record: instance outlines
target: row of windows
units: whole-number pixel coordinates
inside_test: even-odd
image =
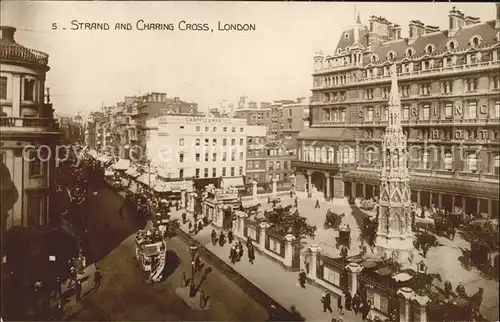
[[[183,163],[185,159],[185,157],[184,153],[180,153],[179,156],[179,163]],[[212,153],[212,157],[211,161],[213,162],[217,162],[218,158],[216,153]],[[200,153],[196,153],[195,156],[195,161],[200,163],[201,157]],[[228,153],[224,152],[222,154],[221,161],[228,161],[227,158],[227,154]],[[205,162],[209,162],[210,158],[209,157],[209,153],[205,153],[204,156],[204,160]],[[231,161],[235,161],[236,159],[236,154],[235,152],[231,152]],[[244,152],[240,152],[239,155],[239,159],[240,161],[244,159]]]
[[[327,148],[325,147],[322,148],[318,147],[305,147],[299,150],[299,160],[307,162],[330,163],[350,164],[356,162],[356,153],[353,148],[345,147],[341,149],[343,150],[336,151],[331,147]]]
[[[25,101],[36,101],[37,99],[38,93],[36,85],[36,80],[31,78],[24,78],[22,84],[23,84],[22,91],[22,100]],[[7,99],[7,84],[8,82],[7,77],[0,77],[0,99]]]
[[[209,146],[210,144],[210,138],[205,138],[204,141],[204,146]],[[222,142],[222,146],[227,146],[228,144],[228,139],[223,137]],[[179,146],[184,146],[185,141],[184,138],[180,138],[179,141]],[[200,146],[201,142],[201,139],[196,138],[198,139],[195,139],[195,146]],[[231,146],[235,146],[237,141],[236,142],[237,139],[232,137],[231,142]],[[216,146],[217,144],[217,138],[212,138],[212,146]],[[239,142],[240,146],[244,146],[244,139],[240,137]]]
[[[290,166],[290,164],[289,166],[290,161],[283,161],[283,163],[280,162],[282,161],[269,161],[268,168],[268,170],[289,170]],[[283,165],[283,167],[280,166]]]
[[[209,126],[205,126],[204,129],[205,132],[210,132],[210,130],[211,128],[212,132],[216,132],[217,131],[217,127],[214,127],[210,128]],[[196,126],[196,131],[199,132],[201,131],[201,126]],[[235,133],[236,131],[236,127],[232,127],[231,130],[231,132]],[[228,130],[228,128],[227,127],[223,127],[223,132],[227,132]],[[244,128],[242,127],[240,127],[240,133],[244,131]],[[184,126],[182,125],[181,124],[180,129],[184,129]]]
[[[468,101],[463,107],[463,113],[465,119],[474,119],[478,117],[478,109],[477,102],[473,101]],[[430,104],[425,104],[420,106],[418,110],[418,116],[420,120],[430,120],[431,108]],[[443,107],[444,111],[444,118],[453,118],[453,105],[450,101],[450,103],[444,103]],[[364,120],[367,121],[374,121],[374,107],[365,107]],[[402,106],[402,120],[410,120],[410,105],[406,104]],[[500,101],[496,101],[494,107],[493,118],[500,118]],[[388,107],[384,106],[381,111],[382,121],[388,121]],[[344,121],[343,119],[338,121]]]
[[[478,170],[478,159],[476,153],[469,153],[464,161],[463,171],[466,172],[476,173]],[[431,156],[429,152],[425,152],[421,154],[419,168],[426,169],[432,169],[432,160]],[[442,169],[450,171],[454,170],[453,163],[453,157],[451,152],[446,152],[443,157]],[[495,155],[493,161],[491,172],[497,175],[500,175],[500,155]],[[371,165],[375,164],[376,156],[375,154],[376,152],[372,150],[368,150],[367,153],[366,163]]]
[[[211,177],[213,178],[217,178],[218,177],[218,173],[217,168],[212,168],[212,173]],[[203,178],[209,178],[209,168],[204,168],[203,171]],[[236,176],[235,167],[230,167],[229,170],[229,176]],[[223,167],[222,169],[221,176],[224,177],[228,175],[227,171],[227,167]],[[200,178],[200,173],[201,169],[196,167],[195,172],[195,178]],[[241,165],[238,170],[238,175],[240,176],[244,175],[243,167]],[[182,173],[183,175],[183,169],[181,169]]]

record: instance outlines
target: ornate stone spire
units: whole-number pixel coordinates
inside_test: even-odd
[[[392,64],[391,71],[392,84],[388,110],[389,116],[389,122],[382,140],[382,164],[380,176],[379,217],[376,245],[380,255],[390,258],[396,258],[401,262],[407,261],[413,251],[413,235],[411,227],[411,197],[409,185],[407,139],[402,129],[400,120],[401,108],[400,98],[398,90],[396,66]]]

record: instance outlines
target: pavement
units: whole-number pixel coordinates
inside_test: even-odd
[[[135,247],[133,236],[138,229],[144,227],[145,223],[137,217],[133,210],[125,208],[124,219],[119,219],[118,211],[123,203],[123,199],[118,193],[106,188],[98,191],[96,196],[90,190],[87,202],[87,223],[90,247],[89,257],[97,259],[97,265],[104,276],[98,290],[93,290],[93,281],[89,278],[88,285],[84,290],[83,298],[77,303],[72,295],[64,308],[65,320],[86,321],[106,320],[167,321],[208,321],[212,320],[227,321],[266,321],[269,316],[267,310],[227,277],[209,261],[204,258],[205,266],[211,266],[212,270],[204,283],[200,287],[210,299],[210,308],[205,311],[192,310],[176,293],[176,289],[181,288],[181,276],[183,271],[189,279],[191,270],[191,259],[187,245],[181,237],[175,237],[167,241],[167,265],[164,273],[165,279],[159,284],[146,284],[144,275],[135,260]],[[198,272],[195,278],[196,285],[200,284],[201,276]],[[107,220],[110,224],[110,231],[104,230],[104,224]]]
[[[310,285],[304,290],[296,286],[298,275],[284,270],[278,264],[257,252],[254,266],[250,264],[245,260],[234,265],[235,270],[246,278],[285,307],[290,308],[293,304],[301,314],[308,320],[318,321],[327,319],[329,314],[321,312],[321,304],[319,300],[322,292],[319,288]],[[494,280],[487,280],[481,277],[478,270],[474,268],[470,271],[465,270],[460,264],[459,260],[463,255],[464,250],[470,250],[470,244],[463,239],[457,234],[453,242],[443,237],[437,236],[441,246],[433,247],[429,250],[425,261],[428,267],[428,272],[441,274],[442,282],[434,281],[435,284],[443,288],[444,281],[449,280],[454,288],[462,280],[469,296],[475,293],[481,286],[484,290],[483,299],[480,309],[483,316],[492,321],[499,321],[498,295],[499,283]],[[323,224],[326,212],[328,208],[337,213],[346,213],[342,222],[351,226],[351,242],[350,255],[358,254],[359,250],[359,224],[364,214],[355,213],[355,209],[350,207],[345,199],[335,199],[330,202],[320,201],[320,209],[315,208],[316,199],[298,199],[299,213],[308,219],[308,223],[318,227],[315,239],[304,239],[303,244],[304,248],[311,244],[318,244],[323,252],[331,256],[338,256],[338,251],[333,244],[337,233],[333,229],[323,230]],[[229,263],[229,244],[222,247],[212,245],[210,234],[212,228],[206,228],[193,238],[227,263]],[[267,197],[259,199],[263,211],[272,208],[267,203]],[[281,197],[283,207],[292,204],[294,199],[287,197]],[[360,320],[350,312],[346,312],[345,321],[355,321]],[[173,217],[180,217],[182,211],[174,212]],[[181,225],[181,229],[188,231],[187,225]],[[254,204],[254,201],[244,201],[244,203]],[[336,298],[331,302],[336,304]]]
[[[225,262],[233,267],[235,271],[242,275],[249,281],[283,306],[291,310],[296,310],[306,321],[329,321],[334,317],[338,317],[336,310],[336,297],[332,292],[332,308],[334,313],[323,312],[320,299],[324,292],[322,289],[316,286],[308,285],[303,290],[298,284],[298,273],[285,271],[281,266],[259,252],[255,252],[256,259],[253,265],[249,263],[245,253],[244,258],[235,264],[231,264],[229,258],[230,246],[227,242],[224,247],[216,246],[212,245],[211,236],[212,227],[205,228],[196,235],[191,237],[201,244],[211,252]],[[360,315],[356,316],[352,311],[346,311],[343,317],[344,321],[356,322],[362,320]],[[172,212],[172,218],[181,218],[182,210]],[[187,233],[189,227],[180,220],[181,224],[180,229]],[[299,199],[299,210],[301,202]]]

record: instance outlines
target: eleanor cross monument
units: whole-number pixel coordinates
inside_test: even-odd
[[[401,126],[401,103],[398,88],[396,67],[394,63],[391,67],[391,90],[388,105],[388,125],[382,140],[382,162],[379,187],[380,194],[379,199],[379,217],[376,243],[378,255],[394,259],[403,264],[407,263],[413,252],[413,234],[411,226],[411,196],[409,184],[407,138]]]

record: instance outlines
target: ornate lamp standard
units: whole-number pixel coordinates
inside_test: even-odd
[[[195,256],[197,252],[199,246],[192,244],[189,248],[192,260],[191,261],[191,270],[192,268],[191,275],[190,286],[189,295],[190,297],[194,297],[196,294],[196,289],[194,280],[195,270]]]
[[[418,263],[417,264],[418,283],[417,288],[418,286],[418,291],[419,295],[423,295],[425,289],[427,285],[425,278],[425,277],[427,274],[428,267],[426,265],[423,260]]]

